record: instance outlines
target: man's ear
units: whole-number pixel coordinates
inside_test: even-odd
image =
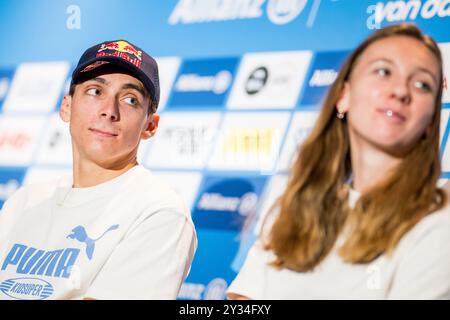
[[[154,113],[149,116],[149,119],[147,125],[145,129],[141,134],[141,139],[145,140],[150,138],[156,133],[158,126],[160,117],[158,114]]]
[[[71,111],[71,107],[72,97],[69,95],[64,95],[64,96],[61,103],[59,111],[59,114],[61,118],[64,122],[70,122]]]
[[[337,112],[344,114],[349,111],[350,97],[350,87],[349,89],[350,84],[347,82],[345,82],[340,97],[337,102],[336,105]]]

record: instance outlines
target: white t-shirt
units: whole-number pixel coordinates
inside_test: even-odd
[[[31,185],[20,188],[5,204],[0,217],[0,299],[81,299],[87,297],[98,299],[175,299],[183,281],[187,275],[197,246],[195,229],[188,210],[178,196],[163,182],[142,166],[136,166],[123,174],[107,182],[89,188],[72,188],[72,178],[68,177],[45,185]]]
[[[343,261],[337,253],[337,249],[344,238],[339,238],[335,247],[332,251],[313,271],[301,273],[285,269],[277,269],[267,264],[275,259],[274,253],[263,249],[261,241],[257,240],[249,252],[243,267],[228,289],[227,293],[234,293],[254,299],[408,299],[450,299],[450,206],[447,207],[425,217],[403,236],[391,257],[381,256],[369,264],[350,264]],[[350,195],[350,204],[354,203],[358,195],[353,191]]]

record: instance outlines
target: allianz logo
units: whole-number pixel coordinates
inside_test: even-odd
[[[179,24],[183,24],[202,23],[220,21],[227,21],[247,19],[255,19],[263,17],[264,13],[264,5],[266,4],[265,10],[267,14],[268,19],[274,24],[280,25],[288,23],[292,21],[300,15],[308,1],[309,0],[179,0],[167,22],[172,25]]]
[[[198,283],[183,283],[179,292],[178,298],[182,299],[199,300],[222,300],[226,299],[226,292],[228,285],[224,278],[214,278],[206,285]]]
[[[216,278],[211,281],[210,281],[205,289],[203,297],[204,300],[225,300],[226,298],[226,291],[228,287],[228,285],[226,281],[222,278]]]
[[[217,95],[222,94],[228,89],[231,83],[232,79],[232,75],[229,71],[223,70],[212,76],[204,76],[193,73],[185,74],[181,75],[176,83],[175,87],[176,91],[183,92],[206,92],[211,91]]]
[[[369,29],[379,28],[380,24],[384,21],[391,22],[398,22],[408,20],[414,20],[419,16],[424,19],[430,19],[436,17],[436,16],[442,18],[450,16],[450,0],[428,0],[424,1],[418,0],[412,0],[408,1],[389,1],[385,3],[379,2],[375,5],[370,5],[367,9],[367,13],[372,14],[367,21],[367,25]]]
[[[206,192],[202,194],[196,208],[204,210],[221,211],[238,212],[240,215],[245,216],[247,215],[255,209],[258,200],[258,196],[253,192],[248,192],[240,197],[230,197],[224,196],[219,193],[210,193]]]
[[[19,188],[20,184],[17,180],[13,179],[12,179],[4,183],[0,183],[0,201],[5,201]]]
[[[310,80],[309,81],[309,86],[312,87],[328,86],[332,84],[335,80],[338,74],[339,73],[332,69],[319,69],[315,70]]]

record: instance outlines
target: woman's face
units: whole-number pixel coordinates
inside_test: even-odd
[[[373,42],[360,56],[355,64],[349,80],[344,87],[343,93],[337,104],[338,111],[347,112],[347,118],[351,143],[368,144],[391,154],[401,156],[411,148],[430,128],[435,108],[435,101],[439,86],[440,67],[438,61],[434,55],[424,44],[413,38],[405,36],[394,36]]]

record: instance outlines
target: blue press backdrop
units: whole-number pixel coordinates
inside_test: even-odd
[[[283,188],[292,156],[314,122],[321,100],[348,52],[377,27],[398,22],[414,22],[439,42],[443,51],[447,78],[450,71],[450,2],[446,0],[379,1],[373,0],[210,0],[123,1],[113,0],[24,0],[14,1],[0,0],[0,206],[20,185],[70,171],[70,138],[66,127],[59,123],[57,113],[59,101],[66,89],[70,73],[82,53],[87,47],[105,40],[127,39],[158,58],[162,81],[161,126],[155,140],[141,144],[140,159],[143,164],[167,179],[185,198],[191,207],[199,238],[199,246],[190,274],[180,292],[179,299],[222,299],[226,289],[240,268],[260,222],[257,217],[263,215]],[[443,100],[441,145],[444,181],[450,177],[450,153],[447,149],[449,131],[450,93],[446,86]],[[41,80],[47,75],[39,75],[39,64],[60,82],[55,84]],[[24,89],[27,83],[36,84],[36,92]],[[52,92],[52,96],[44,96],[44,92]]]

